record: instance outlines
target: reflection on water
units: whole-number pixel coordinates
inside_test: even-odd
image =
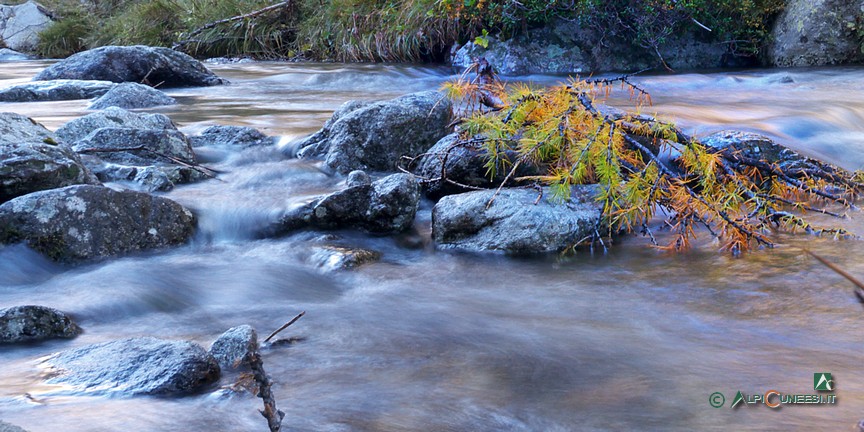
[[[283,334],[304,341],[266,350],[264,362],[277,383],[274,389],[290,429],[314,431],[378,431],[761,430],[849,430],[864,414],[864,371],[860,367],[862,310],[846,282],[797,250],[804,245],[864,278],[864,244],[784,235],[781,248],[734,258],[718,254],[707,239],[698,251],[680,256],[657,253],[639,238],[627,238],[607,255],[519,259],[402,248],[396,240],[339,232],[340,243],[383,251],[383,260],[350,273],[322,274],[305,264],[314,233],[301,233],[280,240],[254,240],[254,232],[287,208],[340,184],[314,163],[285,159],[277,149],[226,150],[200,149],[208,164],[223,172],[222,180],[183,186],[167,194],[198,212],[201,229],[192,244],[169,251],[69,267],[53,264],[20,246],[0,249],[0,307],[40,303],[73,313],[86,332],[76,340],[0,348],[0,418],[33,431],[200,430],[220,431],[265,430],[257,399],[248,396],[224,397],[210,392],[181,399],[46,397],[35,361],[50,352],[102,341],[139,335],[190,339],[206,345],[227,328],[248,322],[264,335],[304,309],[308,315]],[[645,109],[674,117],[689,130],[708,132],[733,125],[770,134],[802,151],[857,169],[862,164],[864,72],[858,68],[642,77],[638,82],[653,92],[654,106]],[[449,70],[384,66],[304,65],[264,63],[212,67],[232,81],[232,86],[168,91],[181,105],[154,110],[170,115],[184,131],[195,132],[213,124],[249,125],[290,139],[316,129],[340,103],[353,98],[376,99],[436,87],[448,77]],[[709,394],[720,390],[730,400],[738,390],[755,395],[774,388],[786,393],[812,393],[812,373],[833,372],[839,404],[832,407],[809,407],[714,409],[708,405]],[[25,113],[54,128],[85,111],[85,100],[54,103],[2,104],[1,109]],[[0,66],[2,83],[25,81],[42,63],[30,62]],[[428,212],[418,219],[420,233],[428,233]],[[859,216],[846,225],[864,234]],[[552,77],[531,77],[535,82],[552,82]]]

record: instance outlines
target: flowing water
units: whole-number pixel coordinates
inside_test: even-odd
[[[715,252],[719,246],[706,240],[692,253],[672,256],[649,248],[642,237],[623,238],[608,254],[524,259],[437,251],[429,241],[431,203],[423,203],[414,237],[380,238],[340,231],[326,241],[381,251],[384,259],[354,271],[325,273],[310,264],[311,246],[323,233],[300,233],[280,239],[256,240],[251,234],[283,209],[310,196],[339,188],[341,179],[329,176],[317,163],[284,158],[275,147],[234,151],[209,147],[198,156],[224,173],[221,180],[181,186],[165,195],[197,211],[200,232],[189,245],[166,251],[75,266],[56,265],[19,245],[0,249],[0,307],[40,303],[72,313],[86,332],[75,340],[0,347],[0,418],[33,431],[264,431],[258,398],[228,395],[213,389],[189,397],[116,399],[54,393],[41,380],[38,359],[58,350],[126,337],[145,336],[194,340],[206,346],[228,327],[248,323],[265,335],[304,309],[308,315],[279,336],[292,341],[264,350],[265,366],[276,382],[273,389],[289,430],[323,431],[802,430],[850,430],[864,416],[863,309],[854,298],[850,284],[796,249],[804,245],[864,279],[864,242],[782,235],[783,246],[735,258]],[[758,71],[642,77],[636,80],[653,94],[655,105],[644,110],[673,118],[690,131],[703,134],[728,127],[762,131],[799,150],[855,170],[864,166],[864,69]],[[341,103],[350,99],[381,99],[437,87],[452,75],[450,70],[418,67],[254,63],[211,67],[234,83],[230,86],[169,91],[181,104],[155,110],[171,116],[185,132],[194,133],[212,124],[250,125],[287,141],[316,130]],[[832,372],[836,385],[837,405],[728,408],[735,393],[762,394],[772,388],[784,393],[811,394],[814,372]],[[52,129],[86,112],[86,100],[48,103],[0,104],[0,110],[28,114]],[[46,63],[28,62],[0,65],[0,85],[25,81]],[[864,234],[864,214],[855,214],[845,227]],[[718,391],[728,398],[723,409],[711,408],[708,397]],[[535,76],[536,83],[549,83],[558,78]],[[631,106],[625,95],[611,102]]]

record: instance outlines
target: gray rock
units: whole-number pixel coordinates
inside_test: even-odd
[[[32,56],[7,48],[0,48],[0,62],[13,61],[21,61],[32,60],[33,58]]]
[[[346,187],[353,187],[371,185],[372,181],[369,175],[365,172],[361,170],[356,170],[349,173],[346,180]]]
[[[172,87],[207,86],[225,84],[224,80],[218,77],[206,68],[202,63],[183,53],[167,48],[136,45],[138,46],[105,46],[75,54],[49,67],[37,74],[34,80],[71,79],[104,80],[120,83],[125,82],[134,82],[167,88]]]
[[[376,251],[357,248],[351,248],[326,245],[328,246],[316,246],[312,248],[312,253],[308,260],[313,265],[326,272],[346,270],[356,268],[366,264],[378,261],[381,257],[381,253]]]
[[[634,45],[631,40],[609,34],[574,21],[555,19],[545,26],[505,41],[490,37],[487,49],[470,42],[455,50],[451,59],[452,65],[464,68],[480,57],[485,57],[498,72],[506,75],[551,74],[582,74],[590,72],[623,71],[634,71],[658,65],[659,60],[650,50]],[[702,42],[694,34],[671,35],[659,49],[667,63],[674,69],[712,68],[724,66],[729,60],[724,44]]]
[[[0,244],[23,242],[56,261],[72,261],[111,256],[181,244],[186,242],[194,232],[195,218],[191,212],[176,202],[144,193],[129,191],[119,192],[102,186],[71,186],[63,188],[33,193],[19,197],[0,205]]]
[[[0,6],[0,38],[7,48],[17,51],[33,51],[38,43],[38,34],[49,26],[52,22],[44,9],[32,0],[23,4],[14,6]]]
[[[148,337],[119,340],[90,345],[56,354],[48,358],[41,364],[49,369],[48,384],[61,384],[71,388],[70,392],[94,395],[124,396],[147,395],[177,395],[191,393],[219,379],[220,371],[217,361],[203,348],[193,342],[162,340]]]
[[[443,172],[448,179],[463,185],[484,188],[496,187],[506,178],[507,172],[503,171],[497,172],[494,178],[490,178],[486,164],[488,159],[484,150],[478,145],[457,145],[459,137],[455,132],[443,138],[420,158],[414,172],[423,179],[428,180],[424,184],[425,194],[434,200],[446,195],[465,192],[471,190],[450,182],[441,179]],[[530,176],[539,174],[537,167],[531,164],[522,163],[513,177]],[[519,157],[514,154],[509,158],[514,161]]]
[[[0,113],[0,204],[13,198],[33,192],[78,184],[99,184],[98,180],[84,165],[78,156],[69,149],[59,146],[53,133],[31,119],[15,113]]]
[[[86,99],[102,96],[118,84],[107,81],[66,80],[58,80],[31,82],[0,89],[0,102],[23,102],[46,101],[56,101]]]
[[[81,329],[69,316],[57,310],[42,306],[18,306],[0,310],[0,343],[13,343],[37,341],[55,338],[73,338],[81,333]]]
[[[766,162],[770,164],[774,164],[785,170],[814,170],[840,174],[840,169],[820,161],[803,156],[792,150],[776,143],[771,139],[763,135],[749,132],[730,130],[725,130],[706,137],[701,140],[704,145],[726,152],[731,152],[743,157]]]
[[[276,235],[304,228],[332,229],[349,228],[358,228],[372,233],[385,234],[402,232],[412,226],[419,204],[419,185],[412,175],[405,174],[394,174],[367,185],[354,186],[316,199],[308,204],[294,210],[283,216],[275,228]]]
[[[258,350],[258,339],[257,334],[253,327],[246,325],[242,325],[229,329],[217,338],[212,345],[209,352],[217,361],[222,371],[236,369],[244,363],[244,360],[247,355]]]
[[[72,148],[76,152],[96,155],[101,159],[108,162],[131,165],[150,165],[156,163],[172,163],[171,157],[189,163],[193,163],[195,159],[193,151],[185,135],[176,130],[166,129],[134,129],[122,127],[105,127],[97,129],[75,143]],[[117,149],[137,149],[139,150],[122,151]]]
[[[72,120],[55,131],[57,137],[69,144],[73,144],[87,136],[98,129],[108,127],[134,129],[153,129],[176,130],[177,128],[167,116],[160,114],[137,113],[116,107],[109,108]]]
[[[88,109],[95,110],[101,110],[112,106],[127,109],[146,108],[165,105],[172,105],[176,104],[176,100],[163,92],[146,85],[135,83],[122,83],[117,85],[106,93],[91,103]]]
[[[443,197],[433,208],[432,219],[433,238],[440,247],[477,251],[497,251],[513,254],[524,254],[561,251],[590,236],[601,219],[602,205],[594,200],[596,190],[594,186],[577,186],[572,189],[572,198],[566,202],[554,202],[547,189],[537,205],[538,192],[530,189],[503,189],[487,210],[487,204],[494,195],[494,190],[471,192]]]
[[[14,425],[1,421],[0,422],[0,432],[27,432],[26,430]]]
[[[423,153],[449,132],[452,103],[439,92],[423,92],[411,94],[387,101],[368,104],[355,102],[344,105],[322,129],[298,144],[299,151],[298,156],[302,158],[324,156],[327,165],[343,174],[357,169],[370,170],[393,170],[403,156],[415,156]]]
[[[272,145],[275,141],[273,137],[269,137],[256,129],[250,127],[217,125],[209,127],[202,131],[200,135],[189,137],[190,142],[193,147],[208,146],[215,146],[238,147],[243,148],[264,145]]]
[[[864,35],[860,30],[862,16],[864,16],[864,0],[789,0],[784,10],[776,20],[767,54],[770,63],[774,66],[786,67],[791,66],[811,66],[840,64],[864,61],[864,53],[861,49]]]

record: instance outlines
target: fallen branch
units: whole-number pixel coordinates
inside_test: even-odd
[[[263,400],[264,405],[264,409],[259,411],[267,420],[269,428],[271,432],[280,432],[285,413],[279,410],[276,405],[276,402],[271,389],[273,383],[264,369],[262,360],[259,352],[256,350],[247,354],[244,360],[249,364],[255,380],[258,385],[258,391],[257,396]]]
[[[116,148],[93,148],[78,150],[77,153],[89,154],[94,153],[107,153],[124,152],[145,151],[166,159],[176,164],[188,167],[210,178],[222,181],[213,173],[220,173],[218,171],[196,163],[191,163],[175,157],[148,148],[144,145],[140,145],[141,146]]]
[[[855,288],[854,292],[859,302],[864,303],[864,283],[858,280],[850,274],[835,264],[812,252],[807,249],[802,249],[803,251],[811,256],[827,267],[848,280],[854,284],[856,288]]]
[[[303,316],[307,312],[303,311],[278,329],[273,332],[264,340],[265,343],[268,342],[279,333],[293,324]]]
[[[283,1],[264,8],[240,15],[211,22],[197,28],[188,34],[184,40],[176,42],[172,47],[174,50],[194,42],[201,42],[191,39],[195,36],[207,30],[222,24],[225,24],[250,18],[270,12],[290,5],[292,1]]]

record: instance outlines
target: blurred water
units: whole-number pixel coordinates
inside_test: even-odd
[[[53,397],[41,382],[37,359],[56,351],[107,340],[143,335],[194,340],[206,346],[226,328],[248,322],[265,335],[304,309],[308,314],[282,335],[300,340],[265,351],[265,366],[276,381],[274,390],[290,430],[326,431],[803,430],[849,430],[864,414],[864,370],[860,367],[862,310],[846,281],[794,249],[804,245],[864,279],[864,243],[782,235],[783,247],[731,259],[706,240],[693,254],[669,255],[650,249],[642,238],[624,238],[608,255],[519,259],[435,251],[433,247],[407,248],[400,240],[340,232],[338,244],[381,250],[384,260],[352,272],[322,273],[306,263],[319,233],[301,233],[281,239],[256,240],[254,233],[282,211],[317,194],[336,189],[341,182],[316,163],[285,158],[275,147],[237,151],[209,147],[200,151],[223,179],[179,187],[166,195],[194,209],[200,218],[199,232],[189,245],[167,251],[74,266],[57,265],[20,246],[0,248],[0,307],[39,303],[72,312],[86,332],[75,340],[0,348],[0,418],[33,431],[266,431],[259,400],[249,397],[222,397],[211,391],[181,399]],[[635,79],[650,91],[656,104],[643,110],[673,118],[690,131],[706,134],[730,126],[764,132],[803,152],[855,169],[864,164],[864,70],[855,68],[648,76]],[[452,74],[446,69],[417,67],[257,63],[211,67],[234,83],[228,87],[169,90],[181,105],[153,110],[170,115],[185,132],[193,133],[213,124],[250,125],[288,140],[316,130],[340,104],[349,99],[380,99],[437,87]],[[775,388],[786,393],[812,393],[812,373],[833,372],[839,401],[837,406],[727,409],[736,391],[755,394]],[[0,110],[29,114],[52,129],[86,112],[86,100],[54,103],[0,104]],[[28,80],[45,63],[27,62],[0,65],[0,85]],[[416,225],[419,234],[428,238],[430,203],[425,203]],[[727,407],[714,410],[707,401],[715,390],[727,395]],[[859,215],[845,226],[864,234]],[[549,84],[559,77],[536,76],[529,80]],[[625,95],[610,102],[627,107]]]

